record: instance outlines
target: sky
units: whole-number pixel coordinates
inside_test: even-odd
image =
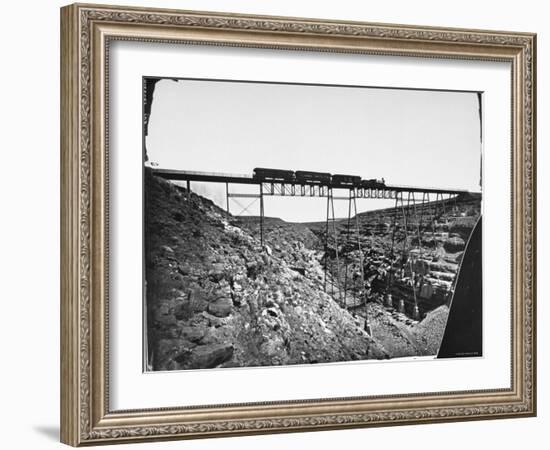
[[[478,101],[476,93],[334,86],[273,84],[248,82],[184,80],[167,80],[160,80],[155,87],[146,145],[149,159],[162,168],[226,173],[251,174],[255,167],[263,167],[351,174],[367,178],[385,178],[386,184],[463,189],[479,192],[481,153]],[[265,216],[276,217],[293,222],[303,222],[325,220],[326,199],[265,197]],[[225,184],[192,182],[192,190],[211,199],[222,208],[226,207]],[[358,211],[389,207],[392,200],[358,200]],[[230,199],[230,211],[236,215],[253,200]],[[230,193],[257,193],[258,186],[231,185]],[[336,202],[336,217],[347,216],[347,202]],[[259,201],[243,213],[249,215],[259,215]]]

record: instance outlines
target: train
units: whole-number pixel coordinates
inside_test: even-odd
[[[332,175],[332,183],[338,185],[343,185],[353,187],[359,187],[361,186],[361,182],[362,180],[360,176],[347,175],[343,174],[334,174],[336,175]]]
[[[265,168],[255,168],[253,172],[253,178],[258,180],[265,181],[290,182],[295,182],[295,172],[290,170],[273,169]]]
[[[385,182],[386,181],[382,178],[381,180],[373,179],[362,180],[361,183],[361,187],[365,189],[377,189],[386,187]]]
[[[379,180],[375,179],[371,179],[363,180],[360,176],[343,174],[332,174],[325,172],[304,171],[300,170],[296,171],[267,168],[255,168],[253,171],[253,179],[264,182],[293,183],[297,184],[320,185],[343,187],[358,187],[368,189],[378,189],[386,187],[384,179]]]
[[[327,185],[331,183],[331,174],[323,172],[301,171],[295,171],[295,178],[298,183],[303,184],[309,183],[310,184],[316,184]]]

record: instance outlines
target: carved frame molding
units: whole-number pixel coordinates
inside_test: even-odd
[[[61,356],[61,439],[73,446],[133,441],[317,430],[338,428],[527,416],[536,415],[536,342],[535,305],[536,247],[535,96],[536,38],[534,34],[303,19],[75,4],[61,9],[61,181],[62,185],[61,238]],[[107,262],[108,197],[106,193],[108,156],[107,96],[109,43],[113,39],[318,51],[506,61],[512,64],[512,297],[512,387],[504,390],[412,394],[403,396],[365,397],[185,408],[113,412],[108,409]]]

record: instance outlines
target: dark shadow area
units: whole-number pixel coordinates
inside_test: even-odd
[[[445,331],[441,346],[437,358],[465,357],[482,356],[482,218],[480,217],[469,240],[458,277],[456,290],[453,298]]]
[[[42,435],[49,439],[54,441],[59,442],[60,436],[60,431],[58,426],[36,425],[37,426],[33,426],[33,429]]]

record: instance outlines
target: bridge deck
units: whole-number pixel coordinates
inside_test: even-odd
[[[152,172],[158,176],[169,180],[180,181],[192,181],[255,185],[268,184],[276,184],[286,186],[296,186],[294,187],[307,186],[320,187],[319,183],[305,182],[284,182],[264,180],[258,180],[249,175],[241,174],[228,174],[207,172],[187,171],[168,169],[151,168]],[[372,190],[384,192],[417,193],[457,195],[463,194],[474,193],[466,190],[461,190],[441,188],[392,185],[388,185],[382,188],[377,188]],[[321,186],[336,189],[344,189],[349,190],[354,188],[348,185],[331,183],[331,184]],[[265,192],[264,195],[286,195],[284,194],[276,194],[269,192]],[[291,195],[300,195],[300,190],[296,190],[296,194]],[[308,196],[309,194],[301,194]]]

